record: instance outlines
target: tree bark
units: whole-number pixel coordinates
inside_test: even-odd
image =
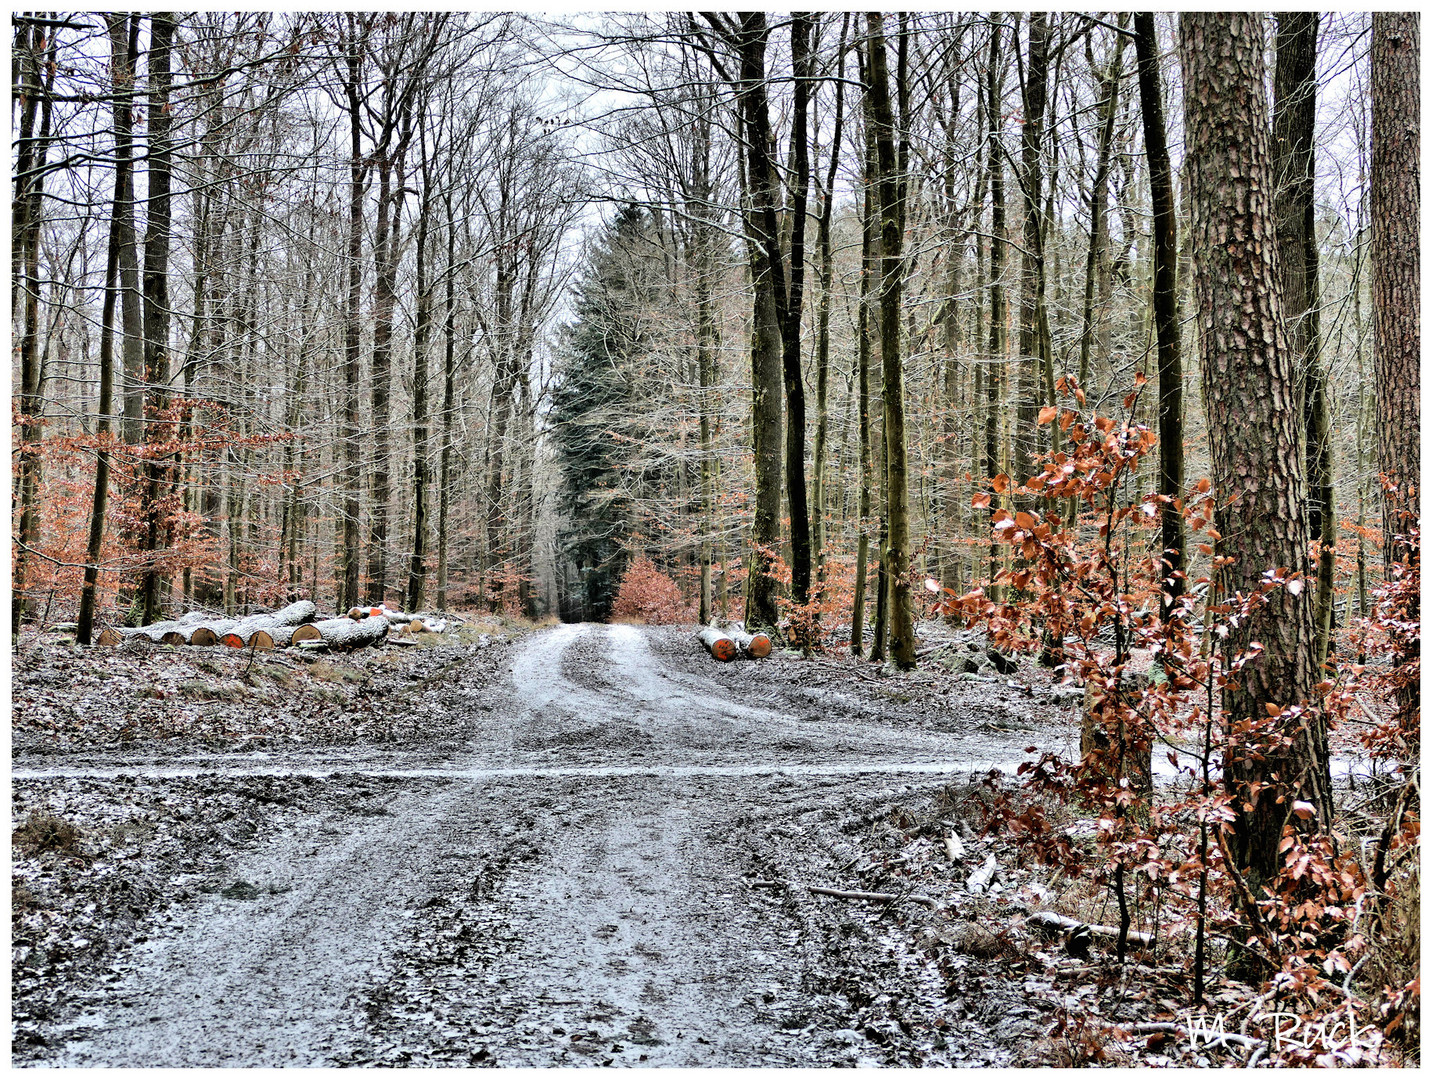
[[[1182,377],[1177,274],[1178,247],[1177,220],[1170,161],[1166,142],[1162,94],[1158,69],[1159,50],[1152,12],[1134,15],[1135,39],[1140,99],[1152,199],[1153,263],[1152,313],[1157,343],[1159,451],[1159,493],[1167,498],[1160,509],[1162,557],[1160,618],[1167,620],[1185,589],[1184,556],[1186,537],[1183,515],[1173,501],[1183,497],[1184,478]]]
[[[1293,817],[1293,799],[1306,799],[1315,808],[1317,828],[1331,827],[1331,805],[1325,730],[1319,714],[1285,714],[1282,731],[1290,745],[1249,753],[1238,726],[1265,720],[1269,712],[1310,705],[1316,680],[1310,597],[1306,582],[1308,540],[1296,376],[1280,309],[1261,15],[1198,13],[1180,17],[1180,51],[1183,66],[1198,324],[1217,508],[1218,555],[1229,560],[1224,570],[1224,595],[1258,593],[1265,572],[1301,576],[1302,586],[1273,588],[1233,629],[1225,644],[1230,659],[1250,650],[1255,654],[1223,691],[1229,747],[1224,779],[1234,800],[1234,849],[1227,854],[1243,872],[1255,894],[1277,875],[1283,826],[1305,827]]]
[[[341,484],[343,492],[343,513],[341,551],[342,576],[337,589],[338,608],[343,609],[359,601],[361,571],[359,403],[361,351],[361,328],[362,244],[364,220],[364,190],[367,168],[362,151],[362,100],[360,78],[363,45],[358,36],[361,16],[346,14],[345,57],[347,76],[344,84],[350,129],[349,210],[347,262],[348,279],[344,310],[343,415],[341,430],[343,453]]]
[[[150,24],[148,130],[146,228],[144,243],[143,297],[144,361],[147,395],[146,419],[155,425],[153,442],[163,438],[162,416],[168,406],[170,308],[168,286],[171,216],[171,155],[170,128],[171,47],[176,28],[175,15],[168,13],[153,13]],[[143,623],[158,620],[163,578],[159,559],[168,530],[160,504],[168,470],[162,460],[152,457],[146,462],[144,502],[146,562],[142,580]]]
[[[859,439],[859,531],[857,544],[850,645],[851,653],[862,657],[864,650],[864,632],[872,502],[872,445],[869,398],[871,363],[871,281],[874,271],[874,191],[870,178],[874,170],[870,150],[867,145],[861,214],[862,238],[859,296],[857,311],[857,396]]]
[[[904,270],[902,243],[903,212],[895,144],[895,118],[891,103],[882,15],[869,12],[869,87],[877,163],[876,181],[881,221],[881,336],[887,493],[888,549],[881,565],[890,578],[890,638],[892,659],[899,668],[907,670],[915,666],[915,631],[909,571],[908,453],[906,439],[901,341]]]
[[[1046,272],[1043,245],[1042,207],[1044,184],[1042,160],[1045,116],[1048,93],[1048,69],[1051,32],[1046,12],[1034,12],[1030,16],[1028,54],[1023,100],[1024,113],[1021,156],[1021,181],[1024,215],[1021,261],[1021,284],[1018,397],[1012,478],[1019,485],[1032,476],[1040,450],[1036,413],[1041,402],[1040,383],[1045,361],[1044,336],[1040,331],[1044,313]],[[1031,502],[1027,496],[1017,501]]]
[[[988,144],[987,150],[991,205],[991,226],[989,276],[989,349],[988,366],[985,377],[986,407],[984,437],[984,477],[989,480],[999,474],[999,432],[1001,405],[1001,386],[1005,378],[1007,343],[1005,287],[1003,282],[1007,242],[1005,237],[1006,215],[1003,152],[1000,129],[1002,121],[1002,62],[1000,58],[1001,22],[992,24],[988,58],[986,99]],[[997,604],[1003,598],[1004,586],[996,580],[1000,567],[1000,554],[997,542],[992,537],[989,548],[989,598]],[[1002,506],[1002,497],[996,493],[990,501],[991,515]]]
[[[1310,537],[1318,543],[1318,568],[1314,607],[1317,662],[1321,665],[1326,660],[1332,624],[1336,533],[1336,507],[1333,484],[1326,368],[1320,353],[1318,255],[1314,213],[1315,168],[1313,138],[1316,109],[1316,61],[1318,13],[1305,11],[1278,13],[1274,83],[1273,166],[1277,184],[1275,203],[1282,297],[1289,342],[1302,391],[1309,496],[1308,515]]]
[[[15,536],[16,547],[12,575],[12,634],[18,634],[26,606],[26,580],[30,551],[39,537],[39,507],[40,459],[37,444],[42,435],[44,360],[40,347],[40,243],[43,220],[43,182],[52,130],[52,90],[55,76],[54,41],[39,26],[23,24],[17,34],[16,64],[22,98],[12,242],[15,258],[12,303],[16,298],[16,289],[22,290],[24,316],[19,350],[20,354],[18,487],[21,512]],[[39,132],[34,127],[37,111],[39,115]]]
[[[1384,479],[1383,518],[1385,568],[1408,559],[1407,529],[1420,521],[1420,253],[1419,242],[1420,218],[1420,16],[1416,13],[1375,12],[1372,17],[1372,75],[1371,254],[1375,377],[1378,426],[1378,465]]]
[[[776,596],[777,584],[771,568],[779,542],[781,474],[783,353],[781,311],[786,307],[776,214],[779,189],[768,151],[772,141],[766,85],[765,58],[769,32],[764,13],[742,14],[738,43],[740,77],[738,93],[745,135],[745,157],[750,202],[746,222],[754,298],[752,349],[753,428],[756,486],[750,589],[745,621],[748,628],[773,629],[777,622]]]

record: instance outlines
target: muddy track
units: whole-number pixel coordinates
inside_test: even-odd
[[[784,875],[833,881],[838,868],[789,821],[834,819],[860,797],[1018,761],[1031,735],[990,736],[875,725],[830,709],[820,716],[739,699],[692,666],[669,665],[642,629],[565,625],[527,639],[514,655],[511,680],[498,696],[486,695],[477,737],[459,756],[351,750],[165,760],[159,769],[118,755],[15,764],[18,782],[67,776],[363,776],[391,791],[356,813],[305,816],[264,838],[230,867],[247,892],[196,895],[169,909],[39,1055],[46,1064],[70,1066],[266,1066],[352,1064],[485,1064],[816,1065],[913,1061],[848,1029],[855,1004],[841,989],[852,969],[878,973],[894,963],[871,918],[851,918],[844,906],[751,888],[779,850]],[[463,694],[458,671],[448,708],[479,707]]]

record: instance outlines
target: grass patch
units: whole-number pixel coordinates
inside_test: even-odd
[[[30,855],[53,851],[74,855],[82,854],[79,844],[80,836],[79,830],[70,822],[55,815],[32,811],[28,820],[12,832],[12,845],[23,854]]]

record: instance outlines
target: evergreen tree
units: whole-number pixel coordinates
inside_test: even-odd
[[[630,429],[639,416],[639,364],[651,346],[650,322],[660,298],[659,260],[650,259],[649,216],[637,206],[625,207],[590,253],[587,266],[576,286],[575,320],[563,330],[559,350],[551,419],[559,473],[557,547],[561,616],[566,621],[601,621],[607,619],[628,558],[626,542],[636,530],[638,489],[641,477],[633,461],[640,434]]]

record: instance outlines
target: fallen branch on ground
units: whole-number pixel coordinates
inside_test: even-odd
[[[1094,936],[1115,939],[1119,936],[1119,927],[1086,924],[1076,919],[1058,914],[1052,911],[1037,911],[1027,917],[1026,924],[1053,931],[1067,932],[1085,928]],[[1146,948],[1151,945],[1152,937],[1148,934],[1131,930],[1127,934],[1127,942]]]

